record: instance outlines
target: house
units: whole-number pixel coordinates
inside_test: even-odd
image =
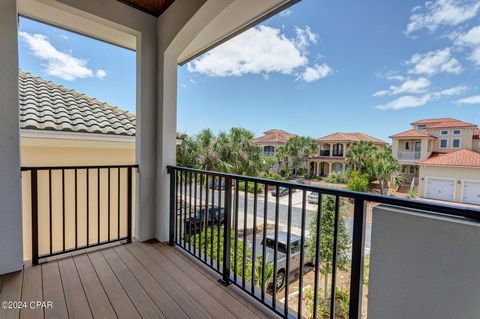
[[[348,167],[346,160],[346,151],[353,143],[362,141],[375,143],[374,144],[379,147],[384,147],[389,143],[361,132],[346,133],[344,132],[336,132],[317,139],[318,149],[318,154],[309,159],[309,172],[319,176],[327,176],[332,172],[344,172]]]
[[[401,173],[408,183],[418,184],[419,195],[426,198],[475,204],[480,204],[480,131],[477,125],[452,118],[434,118],[421,120],[411,123],[411,129],[391,136],[393,154],[401,164]]]
[[[175,167],[177,88],[177,67],[294,4],[298,0],[97,0],[87,1],[65,0],[1,0],[0,5],[0,102],[2,113],[0,121],[0,294],[3,304],[0,310],[0,318],[46,317],[65,318],[286,318],[303,316],[310,309],[317,313],[317,307],[303,304],[302,295],[310,286],[302,277],[287,289],[269,291],[258,275],[247,278],[245,269],[275,270],[273,283],[289,282],[295,275],[268,266],[270,257],[257,255],[260,242],[245,240],[251,216],[263,217],[264,227],[253,227],[252,238],[285,229],[291,234],[296,230],[304,241],[311,215],[305,202],[308,192],[319,193],[319,200],[333,194],[339,210],[342,198],[348,201],[352,246],[348,265],[350,276],[344,276],[349,295],[348,318],[360,319],[364,313],[364,256],[369,254],[371,267],[368,276],[368,315],[372,318],[447,318],[479,318],[480,280],[477,275],[479,259],[480,211],[469,207],[464,208],[315,186]],[[137,107],[135,132],[136,164],[123,166],[121,176],[128,186],[122,191],[116,188],[118,180],[109,176],[120,170],[119,165],[27,168],[21,166],[18,64],[18,15],[29,17],[134,50],[137,55],[136,79]],[[186,234],[187,215],[197,210],[203,200],[223,208],[224,226],[218,223],[217,243],[205,236],[202,241]],[[269,184],[288,188],[290,194],[299,189],[298,197],[273,203],[268,192],[246,196],[239,189],[242,183]],[[24,232],[29,232],[32,260],[24,259]],[[321,257],[320,244],[325,230],[318,228],[315,244],[316,258]],[[29,209],[31,229],[23,228],[23,208]],[[63,177],[74,176],[73,183],[64,183],[63,178],[48,180],[49,172]],[[123,132],[115,122],[110,122],[107,132]],[[59,112],[50,114],[55,125],[62,125],[56,119],[66,117]],[[316,283],[311,285],[315,300],[322,292]],[[317,221],[321,227],[322,206],[318,204]],[[274,261],[283,253],[275,243]],[[226,187],[208,187],[216,179]],[[321,267],[310,267],[315,275],[319,279]],[[24,195],[30,199],[28,207],[21,207]],[[333,283],[342,275],[334,271],[331,275]],[[368,207],[372,209],[371,223],[366,219]],[[329,313],[333,315],[336,304],[330,301]],[[86,189],[87,196],[78,196],[78,189]],[[65,205],[70,197],[76,205]],[[301,262],[299,274],[303,274],[304,266]],[[240,230],[243,240],[236,241]],[[240,261],[232,266],[231,259]]]
[[[286,144],[289,139],[298,136],[282,130],[276,129],[270,129],[272,130],[265,131],[263,136],[258,137],[254,140],[257,145],[261,146],[265,155],[270,156],[274,156],[278,148],[282,145]],[[273,172],[277,172],[283,166],[277,162],[273,166],[271,170]]]

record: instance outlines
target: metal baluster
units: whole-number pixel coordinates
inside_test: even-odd
[[[202,255],[202,237],[203,227],[205,227],[205,224],[203,223],[202,216],[202,210],[203,204],[202,205],[203,196],[203,175],[204,174],[200,173],[199,192],[200,192],[199,197],[199,211],[198,209],[199,215],[199,226],[200,224],[199,233],[199,256],[201,259]],[[203,212],[203,220],[205,216],[205,212]]]
[[[86,172],[86,237],[87,235],[86,239],[87,247],[89,247],[89,176],[90,171],[87,167]]]
[[[293,189],[289,188],[288,198],[288,202],[287,225],[287,249],[286,261],[285,284],[285,294],[284,313],[284,317],[288,317],[289,308],[288,304],[289,300],[289,293],[290,271],[290,267],[291,245],[291,229],[292,207],[292,190]]]
[[[52,217],[53,210],[52,203],[52,170],[50,169],[48,170],[49,182],[49,240],[50,254],[52,254],[53,250],[53,231],[52,226],[53,228]]]
[[[108,180],[107,184],[108,190],[108,204],[107,202],[108,208],[108,220],[107,224],[108,232],[108,240],[110,243],[110,229],[111,217],[110,219],[111,211],[111,203],[110,184],[110,179],[111,177],[110,168],[108,168],[108,172],[107,174]]]
[[[242,287],[245,288],[246,272],[246,246],[247,236],[246,238],[248,216],[247,212],[248,206],[248,180],[246,180],[244,186],[245,184],[244,193],[244,214],[243,235],[243,249],[242,253],[243,257],[242,263],[243,261],[242,268],[243,268],[242,275]]]
[[[62,243],[63,251],[65,251],[65,208],[65,172],[63,168],[62,171],[62,240],[63,238]]]
[[[258,185],[256,181],[254,184],[254,201],[253,206],[254,204],[253,211],[253,224],[252,245],[252,270],[251,279],[252,277],[251,284],[251,291],[254,296],[255,292],[255,278],[256,256],[256,241],[257,215],[257,191]]]
[[[209,187],[208,189],[209,183],[209,177],[206,173],[205,176],[205,181],[206,185],[205,194],[204,221],[205,219],[204,228],[204,242],[205,240],[204,247],[204,262],[207,263],[208,247],[208,239],[209,219]]]
[[[75,169],[74,172],[74,192],[75,192],[74,196],[75,214],[75,249],[78,249],[78,214],[77,199],[78,195],[77,184],[77,169]]]
[[[194,255],[196,255],[196,251],[197,241],[196,236],[197,238],[197,230],[196,232],[197,226],[197,173],[194,173],[194,184],[193,182],[194,188],[194,207],[193,212],[194,232],[194,238],[193,236],[194,243],[193,247],[194,253]]]
[[[127,220],[127,243],[131,243],[132,241],[132,215],[133,211],[132,202],[132,172],[133,168],[127,168]]]
[[[240,180],[236,179],[235,192],[235,202],[234,223],[234,232],[235,230],[234,239],[234,281],[237,282],[238,262],[238,225],[239,203],[239,186]]]
[[[277,184],[276,188],[276,192],[275,213],[275,223],[274,228],[275,226],[274,237],[274,263],[273,268],[274,266],[273,277],[273,283],[272,302],[272,306],[275,310],[276,306],[276,295],[277,291],[276,282],[277,271],[278,247],[278,242],[279,220],[279,187]],[[264,245],[266,244],[265,242]]]
[[[31,208],[32,242],[32,265],[38,265],[39,258],[38,231],[38,187],[37,174],[37,170],[33,169],[31,172]],[[51,233],[51,227],[50,230]]]
[[[224,246],[223,259],[223,265],[222,269],[223,273],[223,277],[221,281],[223,285],[230,285],[230,274],[231,240],[231,233],[230,235],[231,227],[231,218],[232,196],[232,178],[225,178],[225,191],[224,214],[224,230],[223,237]]]
[[[338,251],[337,253],[338,239],[338,232],[339,210],[339,203],[340,199],[338,195],[335,198],[335,209],[334,226],[333,243],[332,266],[332,278],[331,289],[330,312],[330,319],[335,319],[335,310],[336,288],[336,279],[337,257]]]
[[[121,171],[119,167],[117,170],[117,237],[118,239],[121,237],[120,232],[121,219],[120,215],[121,207],[121,199],[120,201],[121,196],[120,191],[121,185],[121,181],[120,177],[121,175]]]
[[[175,214],[176,209],[175,205],[176,201],[175,200],[176,196],[175,189],[175,181],[176,173],[174,169],[169,169],[168,172],[170,175],[170,180],[169,197],[170,205],[169,210],[170,208],[169,225],[169,245],[172,246],[174,245],[175,233],[175,220],[176,212]]]
[[[100,231],[101,223],[100,219],[101,207],[101,197],[100,191],[101,193],[100,182],[100,170],[98,167],[97,172],[97,243],[100,243],[100,237],[101,229]]]
[[[213,175],[211,176],[212,180],[211,185],[210,184],[212,191],[212,198],[210,216],[211,228],[210,249],[210,264],[213,268],[213,256],[214,252],[213,248],[214,244],[214,234],[215,230],[214,219],[215,213],[214,213],[215,193],[215,176]],[[218,233],[217,236],[221,236]],[[219,256],[217,256],[217,259],[219,259]]]
[[[350,294],[349,317],[351,319],[360,319],[361,315],[363,272],[364,246],[365,224],[365,203],[363,199],[355,198],[354,205],[353,231],[352,248],[351,276],[350,287]]]
[[[317,319],[318,315],[316,310],[318,303],[319,277],[320,263],[321,250],[320,241],[321,237],[322,207],[322,194],[318,194],[317,210],[317,214],[316,227],[317,231],[315,241],[315,258],[314,265],[315,263],[314,286],[314,319]]]
[[[306,215],[306,192],[307,191],[303,190],[302,197],[302,213],[301,232],[300,255],[299,285],[298,306],[298,317],[301,318],[302,308],[303,285],[304,266],[305,244],[305,237]]]
[[[193,222],[192,215],[192,184],[193,176],[192,178],[193,173],[191,172],[190,171],[188,179],[189,191],[189,196],[188,203],[189,201],[188,210],[188,216],[189,220],[188,225],[188,248],[189,252],[191,252],[192,232],[192,220]]]
[[[261,286],[261,297],[262,303],[265,299],[265,281],[266,259],[266,238],[268,211],[268,186],[269,185],[265,184],[264,205],[263,223],[262,250],[262,272],[261,277],[262,275]]]
[[[221,193],[222,189],[221,185],[222,183],[222,179],[219,175],[218,199],[218,203],[217,224],[217,257],[218,255],[217,262],[217,269],[220,269],[220,255],[221,243],[220,239],[221,227]],[[224,206],[224,220],[225,218],[225,210],[226,208]],[[224,228],[224,233],[225,231],[225,226]],[[224,244],[225,246],[225,241]]]
[[[179,218],[179,231],[180,229],[179,236],[179,240],[177,243],[181,246],[183,247],[182,243],[182,239],[184,236],[183,217],[182,219],[184,203],[183,198],[183,172],[181,171],[179,171],[179,183],[180,195],[179,193],[180,201]]]

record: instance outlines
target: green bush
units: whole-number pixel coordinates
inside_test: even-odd
[[[340,184],[344,184],[347,182],[347,178],[345,175],[345,174],[338,172],[332,172],[328,177],[323,180],[328,183]]]
[[[408,193],[408,198],[413,199],[417,198],[419,196],[418,191],[416,187],[413,187],[415,188],[409,190]]]
[[[279,171],[279,173],[282,177],[287,178],[291,176],[292,174],[291,170],[285,168],[281,168]]]
[[[336,298],[336,313],[337,317],[343,318],[347,319],[349,314],[349,310],[350,294],[349,289],[340,287],[336,287],[335,292]]]
[[[307,171],[306,168],[302,167],[298,168],[296,171],[296,175],[298,176],[305,175]]]
[[[253,182],[248,182],[247,187],[247,192],[250,193],[254,193],[255,185]],[[240,181],[239,184],[239,190],[241,191],[245,191],[245,183],[244,181]],[[257,184],[257,193],[262,193],[263,191],[263,184]]]
[[[285,181],[286,179],[280,175],[275,173],[268,173],[264,176],[267,180],[268,179],[280,181]]]
[[[368,190],[369,183],[367,174],[361,174],[360,172],[356,171],[351,171],[349,175],[349,178],[347,182],[347,189],[352,191],[363,192],[367,192]]]

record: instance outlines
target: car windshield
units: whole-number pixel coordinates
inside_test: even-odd
[[[266,245],[268,248],[275,249],[275,240],[270,238],[267,238],[266,241],[267,244]],[[284,243],[280,243],[279,241],[278,246],[278,251],[281,253],[286,254],[286,247]]]

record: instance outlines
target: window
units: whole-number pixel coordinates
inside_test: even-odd
[[[460,135],[461,134],[461,130],[457,129],[453,131],[453,134],[456,135]]]
[[[410,171],[409,169],[410,173],[410,174],[414,174],[415,172],[415,166],[410,166]]]
[[[274,146],[265,146],[264,149],[264,154],[268,156],[269,156],[273,155],[275,151]]]
[[[441,133],[441,135],[448,135],[449,133],[449,131],[447,130],[442,130]]]
[[[407,166],[406,165],[402,165],[401,170],[402,173],[406,173],[407,169]]]
[[[441,140],[440,141],[440,148],[447,148],[448,146],[448,141],[447,139],[443,139]]]
[[[410,150],[411,148],[410,141],[405,141],[404,144],[404,149],[406,150]]]
[[[452,139],[452,148],[459,148],[460,146],[460,139]]]
[[[418,130],[425,130],[426,129],[426,125],[418,125],[417,129],[418,127]]]

